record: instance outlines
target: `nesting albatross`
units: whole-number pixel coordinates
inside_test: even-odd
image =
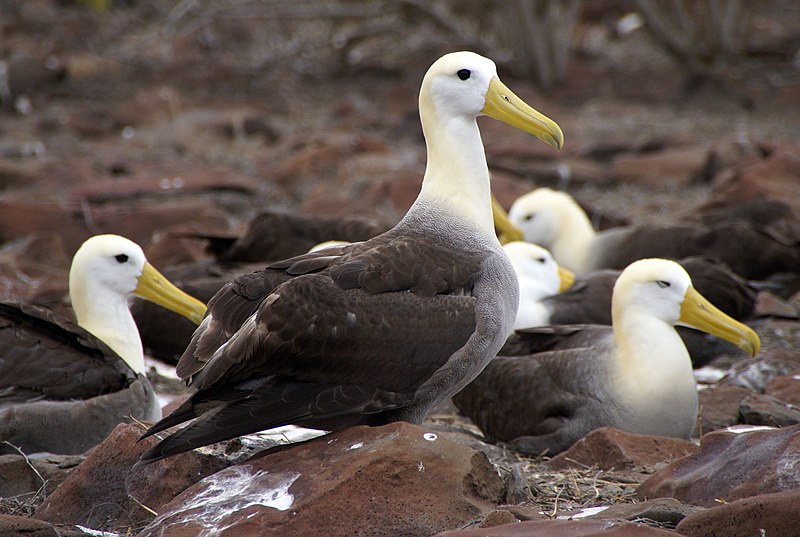
[[[724,263],[740,276],[751,279],[762,279],[778,272],[795,272],[800,265],[800,249],[796,238],[779,233],[773,228],[745,215],[739,219],[732,216],[705,224],[657,225],[622,226],[595,232],[586,213],[569,194],[543,187],[517,198],[507,214],[512,223],[523,230],[524,240],[538,244],[548,249],[559,264],[578,274],[602,268],[622,269],[637,259],[652,257],[676,259],[699,255],[713,258]]]
[[[148,263],[141,248],[127,239],[114,235],[98,235],[87,240],[75,254],[70,271],[69,284],[70,295],[78,326],[46,309],[24,304],[0,303],[0,401],[0,441],[6,441],[25,452],[80,453],[102,441],[116,425],[132,416],[137,420],[154,421],[160,419],[161,412],[152,387],[146,378],[142,347],[137,329],[127,305],[129,296],[135,294],[185,316],[199,324],[205,311],[205,305],[176,288]]]
[[[514,448],[527,453],[556,455],[592,430],[606,425],[634,433],[689,438],[695,428],[698,400],[691,360],[674,326],[679,323],[694,327],[732,342],[755,356],[761,343],[754,331],[718,310],[692,287],[690,277],[678,263],[661,259],[645,259],[633,263],[623,271],[615,284],[612,301],[612,326],[586,325],[548,327],[515,333],[503,350],[510,355],[496,357],[475,380],[453,398],[454,403],[492,440],[509,441]]]
[[[149,461],[229,438],[292,423],[325,431],[360,424],[377,425],[399,420],[421,422],[431,406],[453,394],[474,378],[502,346],[513,325],[518,299],[514,272],[494,233],[488,168],[476,119],[482,113],[524,130],[560,149],[564,137],[556,124],[524,103],[498,80],[494,62],[468,51],[444,55],[426,72],[419,94],[420,116],[427,146],[427,163],[420,194],[404,218],[393,229],[364,242],[325,249],[272,264],[261,271],[238,278],[224,287],[209,303],[209,312],[177,365],[178,374],[199,390],[191,399],[148,431],[148,435],[193,419],[191,423],[166,438],[142,456],[142,461]]]

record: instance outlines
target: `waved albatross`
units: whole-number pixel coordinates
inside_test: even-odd
[[[24,304],[0,303],[0,401],[0,442],[7,441],[26,453],[41,452],[72,454],[82,453],[103,440],[115,426],[131,416],[138,420],[155,421],[161,418],[161,412],[152,387],[146,378],[142,346],[136,326],[127,306],[129,296],[135,294],[185,316],[199,324],[205,311],[205,305],[176,288],[148,263],[141,248],[127,239],[114,235],[98,235],[86,240],[74,255],[69,276],[69,292],[78,325],[43,308]]]
[[[549,325],[572,324],[597,324],[612,325],[612,290],[621,271],[609,269],[592,271],[577,277],[568,289],[563,288],[570,273],[556,264],[547,250],[531,243],[515,242],[504,246],[514,266],[520,285],[520,302],[515,329]],[[754,312],[757,290],[747,281],[735,274],[722,264],[710,259],[694,256],[677,261],[690,275],[694,288],[722,311],[737,320],[746,319]],[[700,367],[710,362],[719,355],[738,350],[729,343],[688,327],[678,326],[677,330],[688,350],[694,368]]]
[[[403,219],[393,229],[364,242],[328,248],[272,264],[260,272],[242,276],[227,285],[209,302],[209,312],[177,365],[177,374],[199,390],[191,399],[148,431],[147,436],[192,419],[191,423],[166,438],[142,456],[142,461],[150,461],[211,443],[287,424],[329,430],[361,424],[377,425],[399,420],[420,423],[433,405],[461,389],[493,358],[511,332],[517,307],[518,293],[514,272],[494,233],[488,168],[476,119],[482,113],[524,130],[560,149],[564,138],[558,125],[523,102],[499,81],[493,61],[468,51],[446,54],[432,65],[423,79],[419,95],[420,116],[427,147],[427,163],[420,194]]]
[[[755,356],[761,343],[754,331],[718,310],[692,287],[690,277],[676,262],[660,259],[645,259],[633,263],[622,272],[614,286],[611,327],[595,325],[558,326],[515,332],[516,343],[503,349],[515,356],[497,356],[475,380],[453,398],[455,405],[476,424],[490,441],[507,441],[517,450],[532,454],[556,455],[594,429],[607,426],[634,433],[689,438],[695,429],[698,399],[692,367],[687,351],[674,328],[679,323],[694,327],[732,342]]]
[[[522,196],[515,200],[508,212],[509,220],[523,230],[524,240],[538,244],[548,249],[559,264],[578,274],[601,268],[622,269],[635,260],[650,257],[679,259],[695,255],[710,257],[724,263],[740,276],[750,279],[761,279],[778,272],[794,272],[800,267],[800,244],[749,219],[736,220],[731,218],[707,225],[645,225],[618,227],[596,232],[585,212],[569,194],[543,187]]]
[[[569,288],[573,284],[575,277],[573,273],[559,266],[555,261],[549,251],[536,244],[520,241],[513,241],[502,245],[513,266],[517,277],[519,288],[519,303],[517,315],[514,324],[514,330],[518,329],[549,324],[551,309],[548,303],[555,296]]]

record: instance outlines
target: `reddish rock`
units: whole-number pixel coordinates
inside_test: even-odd
[[[754,496],[694,513],[683,519],[676,529],[681,535],[689,537],[713,537],[722,536],[729,537],[776,536],[786,537],[798,534],[798,505],[800,505],[800,490],[790,490],[776,493]]]
[[[225,535],[316,535],[323,524],[326,536],[353,535],[356,530],[374,536],[430,535],[444,529],[460,527],[491,511],[504,493],[503,481],[484,455],[420,426],[400,422],[381,427],[356,427],[343,430],[225,469],[187,489],[161,510],[162,514],[139,535],[161,537],[197,535],[201,531],[225,530]]]
[[[44,455],[26,459],[21,455],[0,455],[0,497],[19,497],[27,495],[34,495],[41,492],[46,495],[54,491],[85,458],[81,455]]]
[[[779,376],[772,379],[767,385],[765,389],[765,394],[772,396],[786,403],[800,407],[800,370],[795,370],[785,375]]]
[[[754,357],[740,360],[733,364],[726,373],[725,377],[720,381],[719,385],[738,385],[757,393],[763,392],[768,384],[773,378],[787,374],[791,371],[798,368],[800,353],[792,349],[767,348]]]
[[[117,426],[108,438],[90,452],[86,459],[45,501],[36,511],[35,518],[53,523],[68,523],[85,525],[94,529],[125,531],[130,528],[140,528],[154,518],[152,511],[158,511],[179,493],[202,478],[215,472],[227,465],[220,459],[191,452],[182,454],[149,465],[133,468],[142,453],[158,441],[153,437],[138,442],[143,431],[143,427],[127,424]]]
[[[741,423],[752,425],[762,425],[776,427],[783,427],[800,423],[800,410],[772,396],[761,394],[750,394],[741,402],[739,410]]]
[[[649,468],[696,452],[699,448],[691,442],[683,439],[657,436],[632,434],[616,429],[605,427],[591,432],[568,449],[552,459],[549,464],[555,468],[564,468],[572,466],[585,467],[597,466],[602,470],[623,470],[635,468]]]
[[[725,175],[720,183],[715,186],[714,198],[730,202],[735,201],[759,198],[769,198],[778,199],[792,206],[795,212],[800,212],[800,151],[795,144],[787,144],[761,148],[766,155],[762,158],[756,158],[746,159],[733,169],[731,174]]]
[[[766,428],[755,430],[748,426],[740,427],[712,432],[703,436],[699,452],[674,462],[652,476],[637,489],[637,496],[642,499],[665,497],[672,497],[686,503],[709,507],[717,505],[719,500],[729,502],[756,495],[777,492],[800,487],[800,467],[796,463],[800,456],[800,425],[779,429]]]
[[[463,530],[455,530],[438,533],[435,537],[596,537],[676,537],[674,532],[659,529],[643,524],[624,521],[612,522],[604,520],[536,520],[498,526],[490,528],[475,528]]]
[[[190,221],[207,227],[225,228],[228,215],[211,201],[184,199],[161,203],[130,201],[92,205],[86,204],[77,199],[69,201],[49,201],[45,199],[14,199],[7,197],[0,201],[0,240],[13,240],[33,234],[45,236],[52,234],[61,238],[67,251],[74,252],[86,238],[97,233],[114,233],[123,235],[140,244],[146,244],[157,231]]]
[[[659,527],[672,528],[676,527],[678,523],[691,514],[704,510],[704,508],[683,503],[673,498],[660,498],[636,503],[621,503],[613,505],[591,516],[590,518],[619,520],[621,519],[659,525]]]
[[[4,537],[51,537],[55,536],[64,537],[86,537],[87,533],[74,526],[66,525],[55,525],[42,521],[26,517],[16,516],[4,514],[0,514],[0,534]]]
[[[669,148],[655,153],[635,154],[623,154],[614,159],[612,165],[612,176],[622,182],[632,182],[643,185],[649,184],[660,185],[667,183],[674,185],[688,185],[701,180],[707,179],[709,160],[712,154],[708,148]]]
[[[699,409],[699,420],[702,434],[739,424],[739,408],[742,401],[752,393],[748,389],[733,385],[722,385],[704,389],[698,391]]]

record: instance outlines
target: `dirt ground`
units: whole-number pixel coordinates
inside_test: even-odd
[[[173,3],[130,0],[97,3],[107,10],[65,0],[0,1],[0,203],[5,207],[0,229],[3,299],[50,301],[64,294],[68,261],[79,240],[96,231],[129,232],[163,263],[202,256],[202,248],[165,252],[157,250],[159,226],[176,226],[183,219],[187,228],[225,232],[236,230],[264,206],[332,213],[363,213],[397,220],[414,195],[424,167],[424,147],[416,109],[418,85],[428,65],[444,52],[468,47],[497,59],[500,77],[524,99],[561,124],[567,143],[560,155],[505,126],[481,120],[489,162],[505,202],[536,185],[560,186],[620,222],[671,221],[711,196],[716,184],[713,172],[693,181],[618,181],[603,155],[644,152],[649,148],[754,148],[763,143],[800,145],[800,6],[794,1],[748,2],[736,54],[728,58],[701,57],[702,71],[693,77],[641,27],[626,30],[623,22],[636,6],[623,0],[587,2],[572,34],[569,63],[563,80],[545,90],[519,69],[523,55],[480,33],[481,8],[498,11],[509,5],[498,2],[439,3],[362,1],[342,2],[274,2],[189,0]],[[626,501],[644,476],[609,476],[592,469],[549,475],[533,462],[502,451],[496,457],[536,478],[543,512],[605,501]],[[172,203],[176,209],[167,217],[130,209]],[[21,263],[18,252],[34,255],[36,263]],[[30,245],[31,236],[43,241],[41,249]]]

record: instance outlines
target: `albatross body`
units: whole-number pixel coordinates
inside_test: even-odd
[[[494,62],[470,52],[446,54],[432,65],[422,83],[419,99],[421,121],[427,145],[427,165],[420,194],[404,218],[393,229],[364,242],[328,248],[272,264],[261,271],[240,277],[227,285],[209,302],[209,312],[178,364],[177,373],[199,390],[190,400],[151,429],[147,435],[195,419],[142,456],[144,462],[237,436],[288,424],[328,430],[360,424],[382,424],[398,420],[421,422],[430,407],[465,386],[495,355],[512,329],[518,298],[514,272],[494,233],[488,169],[475,117],[483,113],[527,131],[559,149],[564,139],[557,125],[525,104],[498,80]]]
[[[515,242],[504,246],[514,266],[520,285],[520,301],[515,329],[552,325],[573,324],[612,324],[612,290],[621,271],[609,269],[591,271],[572,280],[570,273],[556,264],[547,250],[531,243]],[[702,257],[688,257],[677,262],[689,273],[694,287],[721,310],[735,319],[740,320],[748,318],[755,309],[756,290],[746,281],[718,262]],[[688,327],[676,327],[687,348],[694,368],[705,365],[722,353],[736,351],[729,343]]]
[[[674,327],[678,323],[696,328],[730,341],[754,355],[761,345],[755,332],[721,312],[694,289],[686,271],[675,262],[659,259],[647,259],[634,262],[621,273],[614,287],[612,311],[613,326],[583,325],[544,327],[515,333],[502,351],[509,356],[497,356],[475,380],[453,398],[455,405],[476,423],[490,440],[501,440],[526,453],[554,455],[566,449],[590,431],[600,427],[613,427],[634,433],[689,438],[695,428],[698,400],[690,358]]]
[[[135,294],[181,314],[199,324],[205,311],[204,305],[173,286],[148,263],[140,247],[127,239],[114,235],[98,235],[87,240],[75,254],[70,272],[70,295],[78,326],[48,310],[29,305],[0,303],[0,421],[0,441],[7,441],[24,452],[81,453],[102,441],[116,425],[131,418],[146,421],[157,421],[162,415],[152,387],[146,379],[142,347],[135,324],[127,306],[128,298]]]
[[[800,250],[796,239],[787,238],[753,220],[728,218],[707,224],[662,226],[650,225],[616,227],[596,233],[586,213],[570,195],[544,187],[537,189],[517,199],[509,210],[509,220],[523,230],[524,240],[538,244],[548,249],[559,264],[579,275],[595,269],[621,269],[638,259],[652,257],[679,259],[696,255],[711,257],[724,263],[743,278],[760,279],[777,272],[795,272],[800,265]]]

